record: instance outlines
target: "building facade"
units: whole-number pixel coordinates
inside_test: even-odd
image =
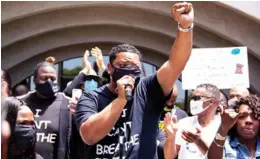
[[[59,83],[64,85],[72,78],[63,73],[65,68],[69,69],[77,65],[83,55],[85,50],[97,46],[102,49],[104,55],[107,55],[112,46],[122,43],[127,43],[135,45],[143,54],[143,60],[146,64],[148,72],[162,65],[167,59],[172,44],[176,36],[177,25],[171,17],[171,7],[175,2],[158,2],[160,1],[144,2],[139,1],[131,2],[93,2],[89,1],[75,2],[48,2],[41,1],[37,2],[1,2],[2,16],[2,38],[1,42],[2,60],[2,68],[8,70],[12,78],[13,86],[26,79],[30,79],[34,66],[49,56],[55,56],[57,64],[56,67],[59,73]],[[251,8],[260,8],[260,2],[248,2],[250,13],[245,8],[243,11],[243,4],[235,3],[205,2],[192,2],[195,9],[194,47],[200,48],[223,47],[244,46],[248,46],[248,54],[250,81],[250,90],[256,93],[260,93],[260,19],[259,13]]]

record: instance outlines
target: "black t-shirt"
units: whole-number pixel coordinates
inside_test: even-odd
[[[121,158],[118,156],[122,156],[122,158],[133,159],[139,158],[140,159],[152,159],[157,157],[156,152],[157,143],[156,140],[158,132],[158,122],[165,103],[169,96],[165,97],[163,92],[158,82],[156,74],[155,74],[141,80],[135,88],[132,101],[128,102],[123,110],[119,119],[108,135],[106,136],[100,141],[95,145],[91,147],[88,153],[88,158],[92,159],[93,158],[109,158]],[[76,119],[76,123],[78,127],[91,116],[101,111],[110,103],[114,100],[117,96],[110,92],[106,85],[93,91],[85,92],[81,97],[79,101],[77,106]],[[123,138],[123,144],[119,144],[119,138],[121,135]]]
[[[34,114],[35,120],[35,124],[37,129],[37,133],[36,140],[37,140],[36,147],[36,152],[41,156],[46,159],[52,159],[57,158],[57,153],[59,133],[59,126],[60,108],[62,100],[64,100],[64,96],[60,94],[53,98],[52,99],[44,100],[37,97],[36,93],[32,93],[22,98],[32,110]]]
[[[43,157],[38,154],[37,153],[35,158],[38,159],[45,159]]]

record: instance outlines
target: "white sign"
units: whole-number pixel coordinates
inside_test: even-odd
[[[229,89],[235,87],[244,87],[249,88],[249,75],[248,66],[247,47],[233,47],[231,48],[207,48],[193,49],[190,58],[185,67],[182,73],[182,84],[183,89],[195,89],[198,85],[206,83],[210,83],[216,85],[220,89]]]

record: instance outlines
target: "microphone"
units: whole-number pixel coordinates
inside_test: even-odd
[[[126,100],[128,101],[132,100],[133,96],[132,98],[132,89],[130,85],[128,84],[126,85],[125,86],[125,92]]]

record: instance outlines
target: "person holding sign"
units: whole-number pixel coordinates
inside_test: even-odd
[[[158,124],[160,115],[163,110],[165,102],[169,99],[172,91],[172,87],[188,60],[191,53],[192,45],[192,32],[194,15],[192,4],[184,2],[175,4],[172,8],[172,17],[178,22],[178,28],[176,40],[172,47],[168,61],[164,63],[162,67],[154,74],[148,77],[140,79],[141,70],[141,53],[133,46],[129,44],[123,44],[113,47],[110,52],[109,58],[108,71],[112,79],[109,84],[92,91],[86,92],[83,94],[77,105],[76,116],[76,122],[80,131],[80,134],[85,143],[93,146],[89,153],[88,158],[125,158],[132,159],[136,158],[143,159],[152,159],[157,158],[156,153],[156,140],[158,132]]]
[[[215,137],[214,141],[211,145],[209,149],[208,155],[208,159],[218,159],[222,158],[229,159],[260,159],[260,138],[259,140],[260,132],[260,98],[255,95],[251,95],[238,100],[236,109],[229,109],[223,110],[221,117],[222,118],[222,122]]]
[[[210,84],[202,84],[197,87],[194,91],[192,98],[191,96],[190,107],[192,117],[187,117],[181,120],[177,123],[176,117],[171,118],[170,114],[167,114],[164,120],[164,124],[167,138],[165,143],[164,150],[165,159],[173,159],[177,157],[181,159],[205,159],[208,149],[212,142],[214,138],[219,126],[221,121],[220,116],[215,112],[219,106],[220,96],[220,92],[218,88],[214,85]]]

